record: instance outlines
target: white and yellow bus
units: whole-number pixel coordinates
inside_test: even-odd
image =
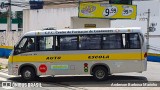
[[[33,80],[36,76],[45,75],[92,75],[98,80],[102,80],[106,79],[108,75],[112,75],[114,73],[137,72],[145,71],[147,66],[146,56],[146,44],[140,28],[95,28],[93,29],[77,29],[55,30],[48,30],[32,31],[25,34],[15,46],[14,49],[9,58],[8,68],[9,70],[9,75],[21,75],[22,78],[26,80]]]

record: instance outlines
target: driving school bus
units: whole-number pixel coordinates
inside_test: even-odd
[[[53,75],[51,76],[60,75],[92,75],[95,79],[100,80],[104,80],[108,78],[106,77],[115,73],[138,72],[142,72],[146,70],[147,65],[146,56],[146,44],[140,28],[105,28],[83,29],[76,29],[54,30],[47,30],[33,31],[26,33],[14,47],[14,49],[11,54],[9,58],[8,67],[9,71],[9,75],[20,75],[25,80],[32,80],[36,77],[42,75]]]

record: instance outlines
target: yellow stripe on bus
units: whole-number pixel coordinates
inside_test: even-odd
[[[67,61],[78,61],[93,60],[142,60],[141,53],[124,53],[120,54],[65,54],[49,55],[44,55],[46,56],[42,55],[44,56],[41,55],[37,56],[39,55],[35,56],[11,56],[9,60],[9,62],[52,62]]]

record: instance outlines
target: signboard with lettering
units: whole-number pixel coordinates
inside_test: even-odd
[[[98,3],[80,3],[79,7],[79,11],[78,16],[84,18],[102,18],[117,19],[136,19],[137,10],[137,6],[135,5],[126,5],[114,4]]]
[[[29,1],[30,7],[30,9],[43,9],[44,2],[42,1]]]
[[[3,1],[0,5],[0,8],[3,9],[5,5]]]
[[[0,12],[6,12],[8,9],[8,5],[7,7],[6,2],[0,2]]]
[[[47,66],[45,64],[41,64],[39,67],[39,71],[42,73],[45,73],[47,70]]]

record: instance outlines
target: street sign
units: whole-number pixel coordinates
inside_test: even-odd
[[[29,1],[30,7],[30,9],[43,9],[44,2],[42,1],[30,1],[32,0]]]
[[[115,4],[99,3],[80,3],[79,7],[79,11],[78,15],[79,17],[90,18],[102,18],[117,19],[136,19],[137,11],[137,6],[135,5],[125,5]]]
[[[157,30],[156,29],[155,27],[149,27],[149,32],[153,32]]]
[[[5,3],[3,1],[0,5],[0,7],[2,10],[5,6]]]
[[[6,4],[6,2],[0,2],[0,12],[5,12],[9,9],[7,8],[8,6]]]

